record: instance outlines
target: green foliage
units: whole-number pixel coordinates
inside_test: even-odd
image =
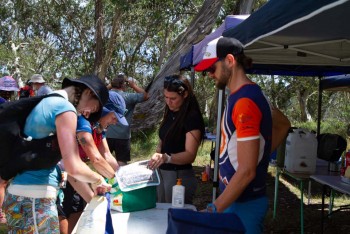
[[[150,159],[153,154],[154,153],[158,143],[159,138],[158,137],[158,129],[147,129],[149,130],[142,131],[132,132],[131,143],[131,158],[132,162],[141,160]]]
[[[156,147],[158,143],[159,138],[158,137],[158,129],[154,129],[152,130],[140,131],[132,133],[131,144],[131,162],[150,159],[155,152]],[[209,141],[204,141],[200,146],[198,150],[196,159],[194,163],[195,166],[204,166],[210,163],[210,153],[214,144]]]
[[[340,121],[336,119],[327,119],[327,121],[323,121],[321,122],[321,126],[320,133],[330,133],[337,134],[342,136],[346,139],[347,138],[347,134],[346,134],[348,123],[346,122]],[[308,121],[310,122],[297,122],[292,124],[292,127],[304,128],[315,132],[317,131],[317,122],[313,121]]]

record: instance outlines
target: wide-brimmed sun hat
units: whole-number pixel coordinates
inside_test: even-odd
[[[0,90],[7,91],[19,91],[18,83],[17,83],[15,79],[10,76],[5,76],[1,78],[0,79]]]
[[[98,121],[101,116],[103,106],[105,105],[108,99],[108,90],[107,88],[101,79],[100,79],[95,75],[85,75],[81,77],[76,79],[65,78],[62,83],[62,88],[65,88],[69,86],[74,86],[77,84],[83,84],[89,88],[91,90],[92,90],[97,97],[100,103],[100,107],[98,112],[94,113],[92,113],[88,119],[89,121],[93,121],[94,122]]]
[[[31,83],[45,83],[45,81],[42,75],[40,74],[34,74],[29,81]]]

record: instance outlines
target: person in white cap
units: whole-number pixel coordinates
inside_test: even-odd
[[[31,83],[33,88],[36,93],[36,96],[39,96],[49,94],[53,91],[52,90],[49,86],[45,84],[46,82],[41,74],[34,74],[31,78],[29,82]]]
[[[221,193],[213,203],[208,204],[207,209],[208,212],[233,212],[240,218],[246,230],[246,233],[262,233],[263,229],[263,222],[268,209],[268,199],[266,195],[266,180],[271,150],[272,126],[272,119],[270,106],[261,89],[258,85],[250,80],[244,71],[252,66],[252,59],[244,55],[243,46],[238,40],[232,38],[220,37],[208,43],[203,59],[199,64],[195,66],[195,71],[205,71],[215,80],[216,86],[220,89],[229,88],[230,92],[223,115],[221,130],[221,141],[219,161],[220,169],[220,187]]]

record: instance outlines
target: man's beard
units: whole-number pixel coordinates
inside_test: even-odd
[[[225,89],[225,88],[228,84],[230,80],[232,72],[229,68],[228,70],[227,67],[223,64],[225,63],[222,63],[221,68],[221,75],[217,81],[216,83],[216,87],[219,89]]]

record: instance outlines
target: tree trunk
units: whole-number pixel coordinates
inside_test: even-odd
[[[307,120],[307,108],[306,103],[307,91],[305,90],[298,90],[297,93],[298,100],[301,113],[300,119],[301,117],[301,122],[306,122]]]
[[[252,7],[254,2],[254,0],[240,0],[239,3],[239,13],[242,14],[251,14]]]
[[[243,14],[250,14],[251,12],[254,0],[238,0],[236,5],[232,11],[231,15],[232,14],[234,15]],[[218,98],[219,92],[218,88],[215,93],[215,95],[210,106],[210,110],[209,123],[213,123],[214,125],[215,126],[217,122],[218,110]]]
[[[95,19],[96,37],[95,42],[96,40],[95,55],[95,63],[94,65],[96,74],[100,73],[101,66],[103,59],[104,48],[103,43],[103,34],[104,32],[103,27],[103,23],[104,23],[102,11],[103,11],[103,4],[102,0],[96,0],[95,3]],[[99,77],[102,78],[104,77]]]
[[[218,0],[214,1],[210,0],[206,0],[200,10],[187,29],[182,35],[179,35],[180,40],[179,40],[177,48],[169,58],[152,82],[148,91],[150,98],[145,102],[138,104],[136,107],[132,126],[134,130],[146,129],[151,128],[157,125],[162,116],[165,104],[163,97],[163,80],[165,76],[177,73],[179,73],[180,57],[189,51],[192,45],[203,39],[205,35],[209,34],[215,23],[218,14],[223,3],[223,0]]]

